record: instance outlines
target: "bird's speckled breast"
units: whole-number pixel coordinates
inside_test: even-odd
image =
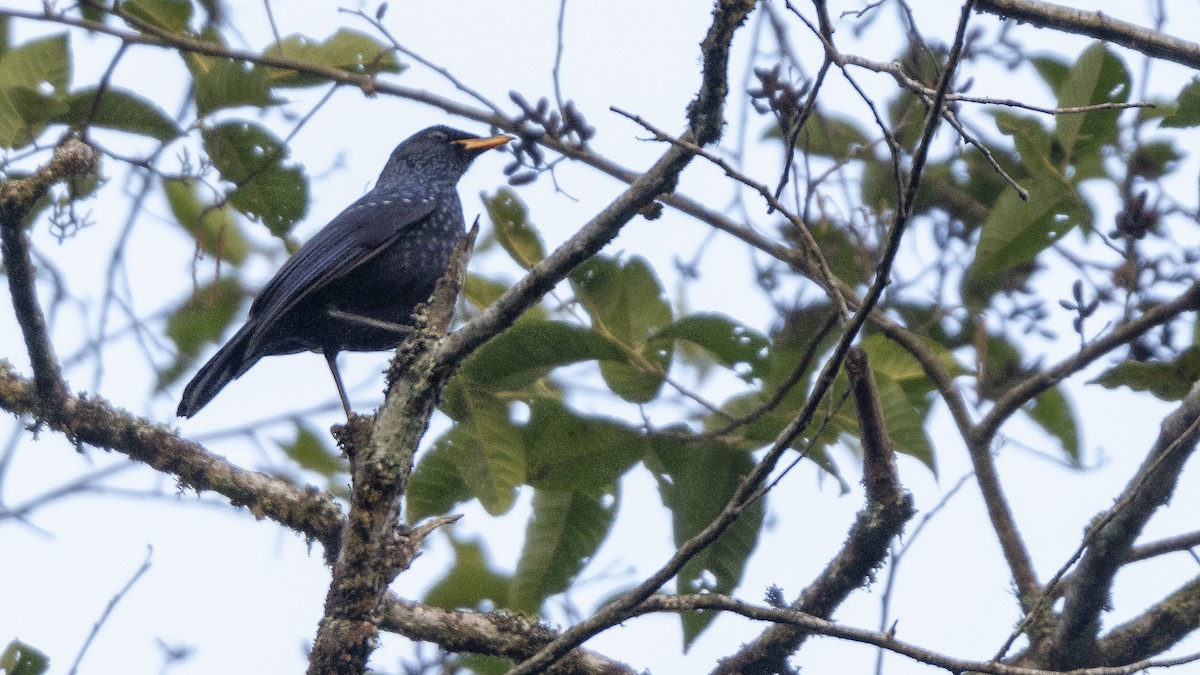
[[[461,202],[453,189],[449,194],[431,196],[437,205],[432,213],[407,228],[394,243],[368,262],[336,283],[327,296],[337,298],[336,308],[345,312],[399,325],[407,325],[414,307],[428,298],[447,266],[452,249],[464,231]],[[340,349],[355,351],[370,351],[393,348],[401,341],[399,333],[341,321],[336,332]]]

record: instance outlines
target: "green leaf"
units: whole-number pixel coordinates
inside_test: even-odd
[[[456,560],[444,576],[429,589],[424,599],[427,604],[448,609],[484,609],[484,602],[488,601],[496,606],[502,606],[509,594],[510,578],[490,566],[481,543],[476,541],[468,542],[452,541]]]
[[[166,333],[174,342],[180,352],[191,355],[198,354],[203,347],[218,340],[237,314],[246,294],[236,278],[219,279],[196,290],[187,301],[177,308],[167,319]]]
[[[168,202],[178,224],[193,237],[201,250],[224,262],[241,266],[250,250],[250,246],[233,211],[227,206],[210,206],[204,204],[197,192],[197,182],[193,179],[163,179],[163,186]]]
[[[467,390],[462,397],[464,415],[446,436],[450,454],[464,482],[488,513],[499,516],[511,508],[516,496],[516,488],[524,482],[526,473],[524,440],[521,429],[510,422],[508,403],[485,393]]]
[[[277,445],[292,459],[298,463],[302,468],[318,473],[327,478],[332,478],[338,474],[348,472],[348,466],[341,454],[330,447],[322,437],[303,424],[296,423],[296,436],[293,440],[285,442],[277,440]]]
[[[1091,223],[1091,210],[1071,185],[1053,178],[1039,178],[1025,183],[1030,195],[1028,201],[1022,202],[1013,191],[1005,191],[994,206],[988,219],[983,225],[974,260],[968,270],[964,285],[969,290],[964,293],[970,308],[981,309],[997,284],[996,277],[1007,268],[1031,262],[1041,253],[1078,226]]]
[[[833,114],[815,113],[808,118],[797,137],[796,146],[798,151],[840,159],[850,156],[856,148],[865,147],[869,144],[869,140],[853,119],[847,116]],[[763,138],[784,139],[778,124],[770,124]]]
[[[1175,169],[1184,155],[1171,141],[1152,141],[1139,144],[1134,150],[1128,162],[1128,175],[1144,177],[1154,180],[1164,177]]]
[[[888,437],[896,451],[919,459],[936,477],[937,469],[932,447],[925,426],[926,419],[921,410],[913,406],[904,390],[896,379],[884,372],[874,372]],[[856,418],[854,427],[858,427]]]
[[[755,464],[749,454],[719,443],[686,443],[660,438],[652,441],[652,450],[646,461],[657,477],[663,503],[672,512],[674,540],[677,548],[710,524],[723,509]],[[760,499],[746,508],[721,536],[685,564],[677,578],[677,593],[731,593],[740,581],[747,559],[755,548],[764,518],[764,500]],[[685,649],[689,648],[716,616],[714,612],[686,612],[681,615]]]
[[[176,345],[177,352],[175,361],[160,373],[157,385],[161,388],[173,383],[190,368],[203,347],[218,340],[236,316],[246,296],[245,290],[241,287],[236,278],[225,277],[197,289],[188,300],[172,311],[167,320],[166,333]]]
[[[71,66],[68,39],[65,33],[33,41],[6,52],[0,59],[0,148],[17,148],[30,144],[54,117],[62,113],[71,74]]]
[[[617,495],[539,490],[534,493],[532,505],[533,514],[527,526],[525,542],[512,582],[509,607],[536,614],[547,597],[562,592],[593,556],[610,532],[616,512]]]
[[[104,23],[107,18],[110,14],[106,11],[103,5],[99,5],[88,2],[75,3],[74,8],[78,9],[82,18],[99,23]]]
[[[193,9],[190,0],[123,0],[120,5],[123,12],[142,20],[156,27],[172,33],[181,34],[188,29]],[[137,28],[132,22],[130,27]]]
[[[530,384],[556,367],[586,360],[622,360],[624,356],[620,348],[609,339],[592,330],[566,323],[532,320],[517,323],[481,347],[464,365],[460,372],[474,385],[486,386],[492,389],[521,387]]]
[[[452,672],[465,672],[474,675],[505,675],[514,665],[513,661],[500,657],[468,653],[456,655],[451,663],[455,668]]]
[[[1071,69],[1059,90],[1058,105],[1061,109],[1106,103],[1125,103],[1130,95],[1130,75],[1122,60],[1102,42],[1095,42],[1086,49]],[[1101,146],[1115,143],[1117,135],[1117,123],[1121,110],[1098,110],[1085,113],[1061,114],[1056,117],[1056,136],[1070,162],[1081,155],[1097,151]]]
[[[733,370],[746,380],[765,377],[769,368],[768,358],[770,343],[765,336],[721,314],[705,313],[686,316],[654,333],[650,341],[673,339],[685,340],[703,348],[727,368]]]
[[[1062,86],[1068,80],[1071,66],[1063,60],[1050,56],[1040,56],[1028,59],[1037,72],[1055,94],[1057,95]]]
[[[196,84],[194,97],[198,116],[205,117],[218,110],[246,106],[264,108],[282,102],[272,92],[265,70],[242,61],[193,53],[183,56]]]
[[[1193,78],[1179,93],[1174,111],[1163,119],[1160,124],[1163,128],[1189,128],[1200,126],[1200,78]]]
[[[645,403],[655,398],[662,386],[673,355],[673,343],[665,340],[651,340],[652,334],[672,322],[672,313],[661,286],[649,264],[638,256],[623,263],[598,254],[577,268],[570,278],[577,297],[591,316],[595,330],[623,346],[626,354],[625,362],[605,361],[601,363],[601,373],[610,389],[625,400],[636,403]]]
[[[539,398],[531,403],[530,419],[525,429],[526,483],[540,490],[596,493],[612,484],[639,460],[644,451],[644,440],[636,428],[615,419],[579,415],[555,399]]]
[[[230,121],[202,132],[204,146],[212,162],[226,180],[235,184],[236,188],[229,194],[230,203],[241,212],[251,218],[262,222],[276,236],[283,238],[305,214],[308,207],[308,183],[301,168],[281,164],[287,155],[287,147],[265,128],[248,122]]]
[[[450,512],[454,505],[469,500],[471,496],[470,490],[464,481],[451,454],[450,441],[446,434],[437,439],[423,455],[413,471],[405,496],[406,502],[406,519],[411,525],[428,517],[445,515]]]
[[[99,104],[96,103],[98,88],[90,87],[70,93],[65,114],[59,121],[74,126],[83,124],[143,135],[163,141],[173,140],[183,135],[182,129],[154,103],[131,92],[121,89],[108,88],[100,95]]]
[[[468,272],[466,276],[460,297],[472,306],[480,310],[487,308],[511,288],[512,283]],[[529,320],[546,321],[548,314],[544,307],[539,304],[528,309],[518,318],[518,322]],[[463,309],[467,317],[475,315],[470,306]]]
[[[390,73],[401,73],[406,67],[398,61],[393,50],[369,35],[358,31],[342,28],[326,40],[317,42],[303,35],[291,35],[266,50],[265,55],[280,56],[303,62],[334,68],[361,75],[370,75],[383,72]],[[304,87],[327,84],[327,78],[291,70],[267,67],[266,71],[272,85],[282,87]]]
[[[1124,386],[1138,392],[1147,392],[1164,401],[1178,401],[1184,398],[1194,383],[1200,379],[1200,347],[1193,346],[1184,350],[1174,359],[1164,362],[1153,363],[1133,361],[1127,361],[1107,370],[1090,382],[1112,390]]]
[[[1034,399],[1025,409],[1030,418],[1049,434],[1058,440],[1064,452],[1075,467],[1081,467],[1081,449],[1077,419],[1067,397],[1060,387],[1054,387],[1045,391]]]
[[[48,671],[50,660],[47,655],[33,647],[17,639],[13,639],[0,654],[0,670],[9,675],[40,675]]]
[[[545,257],[544,245],[537,231],[528,220],[527,209],[514,192],[507,188],[502,188],[492,197],[483,197],[497,240],[515,261],[525,269],[529,269]]]

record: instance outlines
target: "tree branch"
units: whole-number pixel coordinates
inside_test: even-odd
[[[1112,508],[1090,528],[1084,540],[1085,549],[1065,591],[1063,608],[1047,647],[1049,665],[1062,669],[1094,664],[1101,613],[1108,605],[1112,584],[1118,570],[1127,559],[1133,543],[1155,511],[1171,498],[1184,464],[1194,451],[1200,438],[1200,386],[1193,388],[1177,409],[1164,419],[1160,435],[1138,472]]]
[[[62,404],[63,415],[58,420],[46,420],[48,427],[74,441],[119,452],[162,473],[175,476],[183,488],[220,493],[236,507],[245,506],[257,519],[268,518],[322,544],[328,564],[333,564],[346,520],[338,503],[329,494],[237,467],[193,442],[180,438],[176,432],[133,416],[99,399],[85,399],[69,396]],[[543,627],[532,627],[501,616],[471,612],[450,612],[402,600],[389,593],[380,605],[381,626],[416,640],[426,640],[448,649],[519,658],[534,652],[557,634]],[[14,415],[36,415],[38,400],[34,381],[15,374],[8,363],[0,360],[0,408]],[[589,650],[577,649],[565,662],[566,672],[599,674],[630,672],[622,666]]]
[[[976,8],[980,11],[1045,28],[1050,28],[1068,33],[1081,34],[1123,46],[1151,57],[1168,60],[1193,68],[1200,68],[1200,45],[1112,18],[1101,12],[1091,12],[1033,0],[976,0]]]
[[[635,608],[635,614],[641,615],[653,612],[679,612],[701,610],[727,611],[753,619],[795,626],[807,633],[818,634],[876,646],[929,665],[941,668],[955,675],[963,673],[986,673],[994,675],[1133,675],[1150,668],[1167,668],[1200,660],[1200,653],[1174,659],[1147,660],[1119,667],[1099,667],[1065,671],[1055,671],[1009,665],[993,661],[969,661],[948,656],[895,639],[894,634],[853,628],[790,609],[777,609],[753,605],[719,594],[701,594],[697,595],[652,596]]]
[[[232,505],[247,507],[256,518],[269,518],[323,544],[329,561],[336,552],[343,522],[342,510],[330,495],[311,489],[301,488],[276,478],[237,467],[193,442],[180,438],[175,431],[117,409],[102,399],[68,396],[61,403],[58,414],[52,417],[40,417],[39,399],[34,382],[15,374],[8,363],[0,361],[0,408],[16,415],[29,415],[75,442],[122,453],[163,473],[175,476],[182,487],[217,492],[228,498]]]
[[[1200,576],[1191,580],[1137,617],[1114,628],[1096,644],[1095,663],[1108,666],[1126,664],[1162,653],[1196,630],[1200,620]]]
[[[380,608],[379,628],[414,639],[430,642],[448,651],[493,655],[519,661],[529,658],[560,635],[546,626],[512,613],[489,613],[447,610],[401,599],[389,594]],[[568,653],[545,672],[563,675],[634,675],[635,671],[627,666],[585,649],[577,648]]]
[[[396,526],[417,447],[427,428],[441,391],[453,370],[442,366],[435,360],[436,348],[448,329],[478,229],[478,222],[456,245],[447,268],[429,300],[414,312],[414,327],[392,360],[385,403],[372,421],[354,415],[340,431],[339,438],[351,461],[352,483],[349,512],[320,623],[309,660],[309,674],[362,674],[378,641],[377,609],[391,582],[417,557],[426,532]]]
[[[863,483],[866,493],[864,506],[859,512],[843,546],[818,577],[791,606],[792,611],[827,620],[849,594],[872,581],[874,571],[886,559],[891,543],[915,512],[910,495],[906,494],[900,484],[877,387],[864,350],[857,347],[850,350],[846,358],[846,368],[855,402],[863,448]],[[787,672],[786,659],[798,649],[813,631],[791,622],[782,622],[769,628],[733,656],[723,660],[712,673],[716,675]]]
[[[53,417],[59,414],[62,403],[67,397],[67,388],[48,333],[44,314],[37,297],[36,284],[36,270],[31,259],[26,220],[29,212],[39,200],[45,197],[53,184],[68,178],[89,176],[99,170],[99,160],[95,151],[79,139],[69,138],[55,150],[50,161],[25,178],[6,181],[0,188],[0,244],[13,306],[31,362],[38,398],[37,412],[43,417]]]

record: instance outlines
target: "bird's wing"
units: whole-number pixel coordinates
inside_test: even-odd
[[[251,306],[250,315],[265,330],[300,301],[321,290],[333,281],[357,268],[385,249],[408,228],[430,214],[436,206],[435,199],[393,199],[388,202],[381,201],[368,194],[338,215],[307,242],[287,261],[264,287]]]

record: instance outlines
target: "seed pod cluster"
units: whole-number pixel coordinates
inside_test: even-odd
[[[536,104],[532,104],[517,91],[510,91],[509,97],[522,112],[513,121],[520,126],[517,132],[518,140],[510,146],[515,158],[503,169],[510,185],[517,186],[532,183],[542,171],[548,168],[544,155],[538,143],[548,135],[565,144],[583,148],[596,135],[596,129],[589,125],[572,100],[566,101],[560,110],[552,110],[547,97],[540,98]]]
[[[751,98],[751,103],[760,114],[775,113],[782,129],[789,129],[797,119],[803,107],[803,99],[810,87],[807,81],[798,84],[786,81],[782,76],[782,66],[777,64],[772,68],[755,68],[754,73],[759,82],[759,86],[750,88],[747,93]]]
[[[1137,240],[1143,239],[1148,233],[1157,232],[1160,214],[1153,206],[1147,207],[1147,191],[1142,191],[1127,198],[1125,208],[1116,215],[1116,228],[1109,235],[1114,238],[1127,237]]]

